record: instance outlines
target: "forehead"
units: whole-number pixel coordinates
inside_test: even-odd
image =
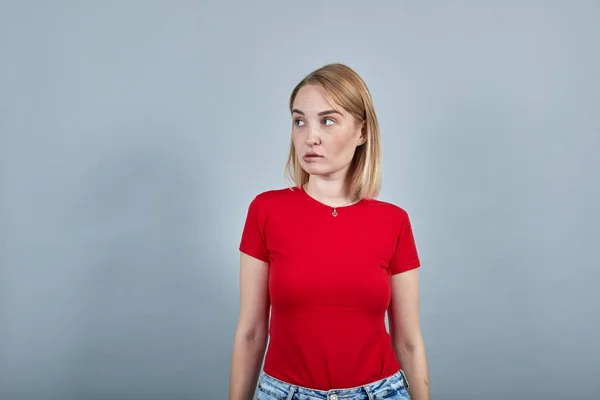
[[[298,92],[294,100],[293,108],[295,108],[307,113],[315,112],[316,113],[326,110],[332,109],[343,112],[343,108],[337,105],[330,97],[321,85],[311,84],[302,87]]]

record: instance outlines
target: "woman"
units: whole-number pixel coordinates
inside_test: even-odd
[[[240,244],[240,315],[234,341],[231,369],[230,400],[247,400],[252,398],[258,380],[254,400],[322,400],[429,399],[428,371],[424,345],[420,327],[418,301],[418,274],[419,260],[408,215],[402,208],[376,199],[381,183],[381,155],[379,129],[369,90],[362,79],[350,68],[341,64],[329,64],[309,74],[292,91],[290,103],[293,125],[286,171],[294,182],[293,187],[268,191],[257,195],[250,204]],[[260,368],[269,337],[269,345],[262,372]],[[390,334],[385,327],[385,312],[389,318]]]

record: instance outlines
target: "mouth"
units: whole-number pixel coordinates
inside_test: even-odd
[[[322,156],[316,153],[310,152],[308,152],[303,156],[303,160],[309,162],[315,161],[316,160],[320,158],[322,158]]]

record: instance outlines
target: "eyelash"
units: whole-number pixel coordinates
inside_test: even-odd
[[[334,123],[336,123],[336,121],[331,118],[324,118],[321,122],[327,121],[328,120]],[[298,126],[298,122],[303,121],[300,119],[295,119],[294,121],[294,125],[297,126]]]

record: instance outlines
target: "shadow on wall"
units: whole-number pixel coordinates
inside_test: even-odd
[[[174,153],[171,146],[149,146],[145,143],[118,149],[96,167],[86,173],[80,201],[80,217],[89,228],[79,266],[85,270],[79,317],[77,321],[76,374],[74,381],[78,398],[95,399],[117,398],[176,399],[197,398],[203,380],[198,377],[211,365],[202,357],[206,332],[202,316],[207,305],[219,300],[216,293],[211,293],[207,267],[216,263],[217,255],[210,252],[214,238],[206,225],[213,203],[202,173],[207,170],[190,156]]]

